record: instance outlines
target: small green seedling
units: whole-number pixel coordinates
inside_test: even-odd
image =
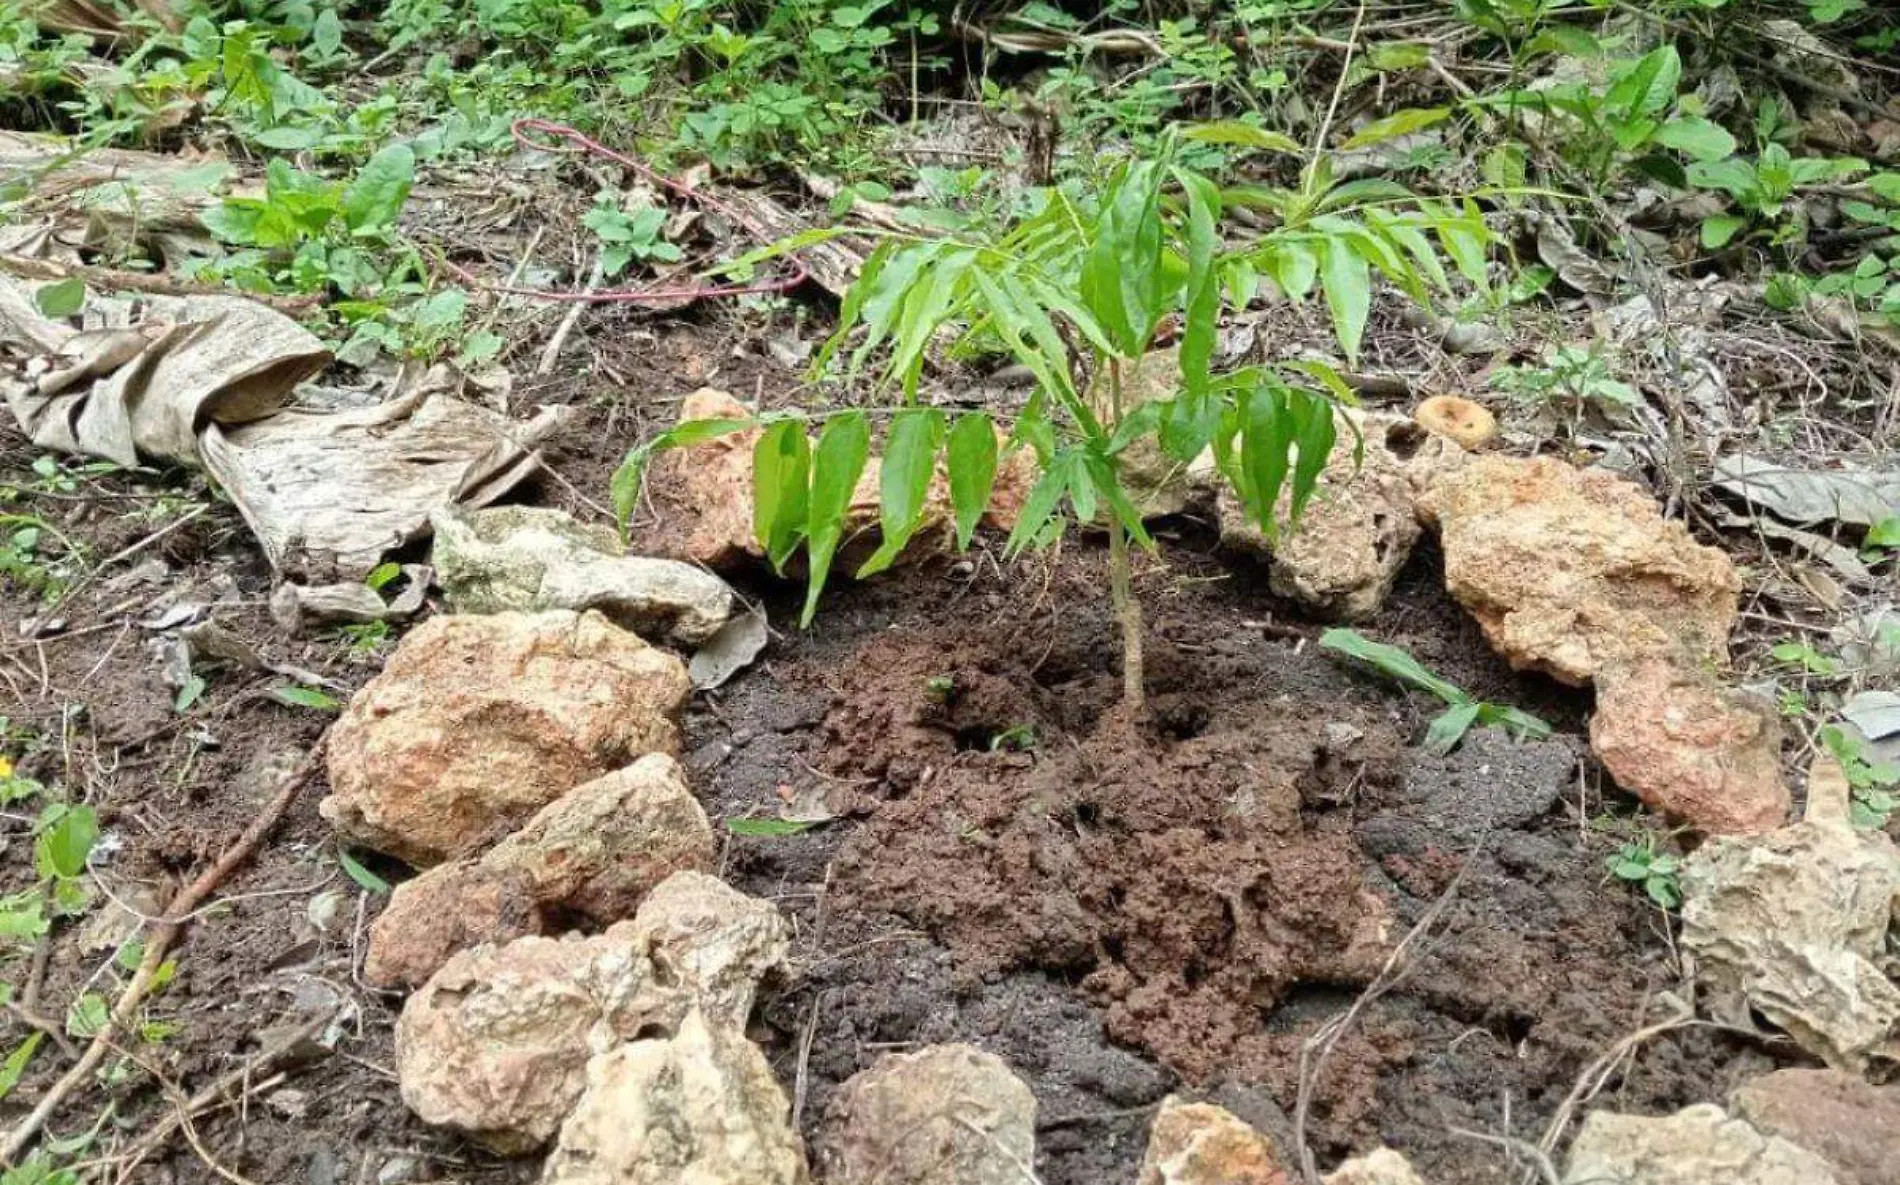
[[[929,490],[941,470],[947,482],[957,546],[965,549],[989,504],[1001,452],[991,413],[972,410],[953,417],[919,397],[925,364],[940,350],[1010,358],[1034,376],[1036,390],[1014,419],[1007,446],[1027,454],[1039,472],[1006,545],[1011,556],[1057,538],[1067,517],[1106,528],[1110,593],[1122,635],[1123,703],[1135,715],[1144,709],[1142,611],[1133,594],[1130,546],[1156,547],[1121,476],[1126,450],[1151,438],[1163,454],[1184,465],[1207,453],[1251,519],[1271,536],[1298,519],[1333,451],[1337,426],[1334,404],[1354,401],[1340,373],[1324,362],[1301,360],[1216,371],[1214,360],[1223,306],[1244,307],[1264,295],[1295,301],[1322,296],[1342,355],[1357,361],[1378,275],[1421,304],[1453,290],[1447,260],[1474,290],[1485,288],[1488,234],[1476,205],[1426,201],[1390,181],[1338,181],[1327,153],[1309,158],[1294,187],[1221,186],[1186,162],[1211,147],[1301,154],[1291,138],[1246,124],[1221,123],[1174,130],[1156,156],[1124,162],[1096,181],[1033,191],[1021,216],[995,231],[973,226],[938,238],[886,231],[841,305],[838,328],[813,363],[822,374],[850,343],[846,378],[872,372],[879,386],[901,392],[902,404],[889,418],[880,468],[881,547],[857,570],[860,578],[888,568],[927,521]],[[845,521],[870,454],[871,418],[856,408],[828,414],[814,446],[803,414],[685,424],[633,450],[613,480],[613,503],[625,523],[650,453],[760,427],[754,451],[754,532],[775,568],[805,547],[809,577],[803,621],[809,624],[844,535]],[[1154,348],[1167,324],[1179,325],[1179,386],[1173,396],[1131,404],[1123,380]],[[733,265],[749,265],[864,228],[842,227],[796,235]],[[1221,238],[1224,214],[1239,209],[1265,227],[1232,248]]]
[[[1507,706],[1474,700],[1467,692],[1426,668],[1404,649],[1370,640],[1350,629],[1336,628],[1327,631],[1320,637],[1320,646],[1364,663],[1396,681],[1434,695],[1448,705],[1448,710],[1433,720],[1427,731],[1425,746],[1429,752],[1442,755],[1454,749],[1473,725],[1501,726],[1520,739],[1542,739],[1552,735],[1552,726],[1535,716]]]
[[[1650,899],[1661,908],[1671,910],[1679,908],[1682,902],[1679,874],[1681,861],[1678,856],[1658,851],[1655,836],[1647,836],[1641,840],[1626,843],[1608,861],[1609,870],[1618,879],[1641,886]]]
[[[1024,752],[1034,750],[1039,743],[1034,727],[1027,724],[1019,724],[1010,727],[994,735],[989,742],[989,751],[994,752]]]
[[[1822,677],[1832,677],[1841,673],[1841,665],[1839,660],[1818,651],[1811,646],[1801,642],[1783,642],[1771,648],[1770,654],[1777,662],[1799,667],[1807,674]]]
[[[1820,738],[1825,748],[1840,764],[1850,786],[1850,821],[1855,827],[1865,830],[1883,829],[1900,805],[1900,765],[1878,759],[1857,736],[1838,726],[1830,725],[1821,729]]]
[[[935,675],[926,680],[925,689],[927,696],[933,700],[940,702],[947,702],[955,692],[955,681],[953,676],[947,675]]]

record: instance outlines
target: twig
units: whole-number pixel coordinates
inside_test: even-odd
[[[1299,1157],[1305,1185],[1321,1185],[1316,1159],[1305,1135],[1308,1116],[1321,1068],[1337,1043],[1371,1004],[1400,983],[1410,970],[1409,955],[1413,948],[1430,930],[1449,905],[1488,841],[1488,831],[1481,834],[1450,884],[1388,956],[1379,972],[1347,1011],[1325,1024],[1302,1044],[1299,1061],[1299,1077],[1293,1127],[1293,1141]]]
[[[165,919],[153,926],[139,965],[100,1030],[95,1035],[78,1062],[48,1090],[32,1111],[9,1132],[0,1148],[0,1162],[12,1166],[68,1096],[85,1084],[109,1050],[114,1034],[127,1026],[153,986],[163,959],[185,924],[183,920],[240,865],[247,861],[261,842],[281,820],[303,786],[317,770],[329,736],[327,729],[275,796],[216,863],[175,895],[165,912]]]
[[[1548,1153],[1537,1146],[1523,1140],[1460,1128],[1449,1128],[1449,1132],[1454,1136],[1486,1143],[1504,1148],[1516,1156],[1521,1156],[1528,1160],[1547,1185],[1562,1185],[1562,1181]]]
[[[1586,1067],[1554,1114],[1537,1147],[1546,1154],[1554,1152],[1578,1108],[1598,1093],[1616,1066],[1638,1046],[1652,1038],[1693,1022],[1693,1008],[1678,1001],[1678,1008],[1665,1019],[1627,1034],[1615,1042],[1601,1055]]]
[[[536,376],[547,376],[553,372],[560,354],[587,304],[583,301],[574,301],[545,347],[535,371]],[[604,278],[604,253],[596,252],[592,268],[583,290],[583,296],[596,292]],[[519,282],[511,281],[511,287]]]

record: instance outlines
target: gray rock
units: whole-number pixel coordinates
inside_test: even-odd
[[[437,580],[458,612],[477,613],[555,609],[598,610],[621,625],[647,636],[664,636],[685,645],[697,645],[712,637],[731,615],[734,595],[722,579],[690,564],[673,560],[626,556],[612,531],[579,523],[566,513],[548,508],[504,506],[474,512],[448,506],[431,513],[435,541],[432,555]]]
[[[802,1143],[789,1124],[789,1105],[764,1055],[744,1036],[692,1010],[669,1039],[635,1041],[594,1057],[587,1065],[586,1090],[562,1126],[558,1142],[543,1167],[542,1185],[804,1185],[809,1180]]]
[[[841,1086],[827,1109],[827,1181],[840,1185],[1019,1185],[1033,1176],[1035,1097],[999,1058],[967,1045],[938,1045],[905,1054],[888,1055]]]
[[[1731,1117],[1714,1104],[1699,1104],[1668,1117],[1652,1118],[1597,1111],[1587,1116],[1570,1152],[1564,1185],[1841,1185],[1823,1159],[1779,1137],[1763,1134],[1745,1120]]]
[[[1835,1070],[1790,1068],[1753,1078],[1735,1090],[1730,1097],[1731,1111],[1765,1133],[1775,1135],[1821,1156],[1831,1165],[1842,1185],[1889,1185],[1900,1162],[1900,1087],[1875,1087],[1858,1076]]]

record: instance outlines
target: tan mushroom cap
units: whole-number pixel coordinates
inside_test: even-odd
[[[1428,431],[1451,440],[1466,450],[1475,451],[1487,445],[1498,437],[1497,421],[1490,411],[1474,401],[1453,395],[1437,395],[1424,400],[1413,413],[1415,421]]]

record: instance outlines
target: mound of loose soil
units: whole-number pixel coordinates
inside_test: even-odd
[[[885,1052],[931,1041],[969,1040],[999,1054],[1030,1082],[1041,1103],[1041,1169],[1051,1183],[1132,1181],[1150,1109],[1170,1088],[1202,1089],[1284,1140],[1298,1093],[1301,1044],[1358,996],[1435,901],[1452,894],[1429,937],[1398,964],[1405,977],[1336,1049],[1318,1078],[1308,1132],[1323,1161],[1382,1139],[1406,1149],[1433,1180],[1474,1183],[1517,1179],[1493,1147],[1453,1136],[1452,1128],[1535,1138],[1589,1061],[1649,1016],[1644,1009],[1675,980],[1653,912],[1602,875],[1604,843],[1578,824],[1578,742],[1519,743],[1483,730],[1442,759],[1415,747],[1430,709],[1319,654],[1299,629],[1266,624],[1273,605],[1240,579],[1201,584],[1182,571],[1151,575],[1151,718],[1132,726],[1118,714],[1114,629],[1095,600],[1099,558],[1084,549],[1043,574],[1023,573],[984,593],[935,592],[929,573],[908,574],[909,602],[857,593],[830,642],[814,645],[768,696],[756,682],[721,709],[728,718],[768,721],[717,752],[710,781],[759,803],[818,778],[844,821],[804,837],[735,841],[735,877],[805,917],[803,980],[767,1000],[766,1020],[781,1033],[809,1136],[832,1087]],[[1572,723],[1580,705],[1507,675],[1441,596],[1427,555],[1407,578],[1400,616],[1431,634],[1399,638],[1468,683]],[[1620,1106],[1664,1109],[1703,1095],[1741,1071],[1727,1042],[1695,1032],[1662,1047],[1625,1080]]]

